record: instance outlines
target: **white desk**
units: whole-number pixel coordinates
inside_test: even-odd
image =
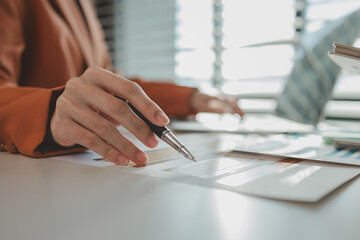
[[[216,239],[272,239],[276,240],[313,239],[360,239],[360,181],[359,176],[317,203],[309,204],[271,200],[244,195],[227,191],[167,181],[140,175],[121,173],[95,167],[49,159],[34,159],[19,155],[0,153],[0,240],[44,240],[140,239],[168,240],[203,239],[209,240]]]

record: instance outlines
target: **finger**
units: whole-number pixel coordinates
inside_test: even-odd
[[[133,111],[129,108],[128,104],[121,100],[116,98],[110,94],[101,89],[91,86],[85,86],[79,94],[84,101],[83,103],[91,106],[91,108],[99,109],[107,116],[109,116],[110,120],[114,121],[121,124],[132,133],[143,143],[147,146],[151,148],[155,147],[158,143],[157,139],[145,122],[135,115]],[[91,129],[94,131],[96,129]],[[92,113],[88,113],[92,115]]]
[[[213,98],[207,102],[205,109],[205,111],[217,113],[221,114],[226,112],[224,107],[226,107],[221,100],[215,97],[211,97]]]
[[[245,113],[244,112],[239,106],[237,102],[237,100],[231,100],[230,103],[233,108],[233,113],[237,113],[238,114],[242,117],[243,117]]]
[[[69,124],[69,129],[67,132],[68,137],[74,142],[92,150],[108,160],[116,164],[123,165],[128,165],[130,159],[115,149],[114,147],[108,144],[95,134],[82,126],[74,122]]]
[[[120,124],[120,122],[119,122],[110,116],[106,114],[105,113],[100,111],[98,114],[102,117],[114,124],[115,126],[119,126]]]
[[[88,108],[82,108],[82,109],[75,107],[76,111],[71,114],[74,121],[78,123],[95,134],[104,141],[108,144],[112,146],[127,157],[133,161],[138,164],[145,164],[147,160],[146,154],[138,148],[120,133],[116,127],[112,123],[105,119],[100,116]]]
[[[156,125],[163,126],[169,123],[169,119],[166,115],[156,103],[154,103],[136,83],[118,75],[106,70],[95,67],[92,67],[87,69],[83,76],[90,79],[93,83],[107,91],[112,93],[127,100],[132,104],[150,121]]]
[[[244,113],[239,107],[236,100],[230,99],[225,99],[217,97],[213,97],[209,102],[208,104],[212,111],[218,113],[235,113],[241,115],[239,116],[243,116],[244,114]]]

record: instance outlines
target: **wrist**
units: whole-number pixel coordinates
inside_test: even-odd
[[[189,107],[192,113],[196,113],[195,114],[199,112],[197,107],[196,104],[197,101],[197,97],[200,92],[197,88],[194,88],[190,94],[189,99],[189,103],[188,101]]]

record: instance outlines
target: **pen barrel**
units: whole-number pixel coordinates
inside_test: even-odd
[[[184,145],[177,139],[173,133],[168,130],[169,131],[164,132],[161,138],[161,139],[178,152],[182,154],[184,153],[182,152],[181,152],[184,147]]]
[[[139,111],[130,103],[128,103],[128,105],[135,114],[140,118],[148,125],[152,132],[160,138],[162,138],[162,134],[166,131],[168,131],[168,128],[166,127],[161,127],[156,125],[152,123]]]

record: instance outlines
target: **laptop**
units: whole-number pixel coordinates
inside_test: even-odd
[[[356,11],[351,14],[337,21],[330,23],[328,27],[322,29],[316,32],[304,35],[302,45],[297,51],[297,57],[292,71],[286,79],[286,83],[281,94],[277,99],[276,107],[273,114],[246,114],[243,119],[239,120],[234,116],[221,116],[214,114],[200,113],[195,121],[172,121],[171,128],[176,131],[205,132],[257,133],[307,133],[312,132],[316,129],[318,122],[324,119],[324,111],[327,103],[330,99],[337,79],[340,74],[341,70],[328,56],[328,51],[332,48],[333,42],[339,42],[349,45],[353,43],[358,35],[360,27],[360,11]]]

